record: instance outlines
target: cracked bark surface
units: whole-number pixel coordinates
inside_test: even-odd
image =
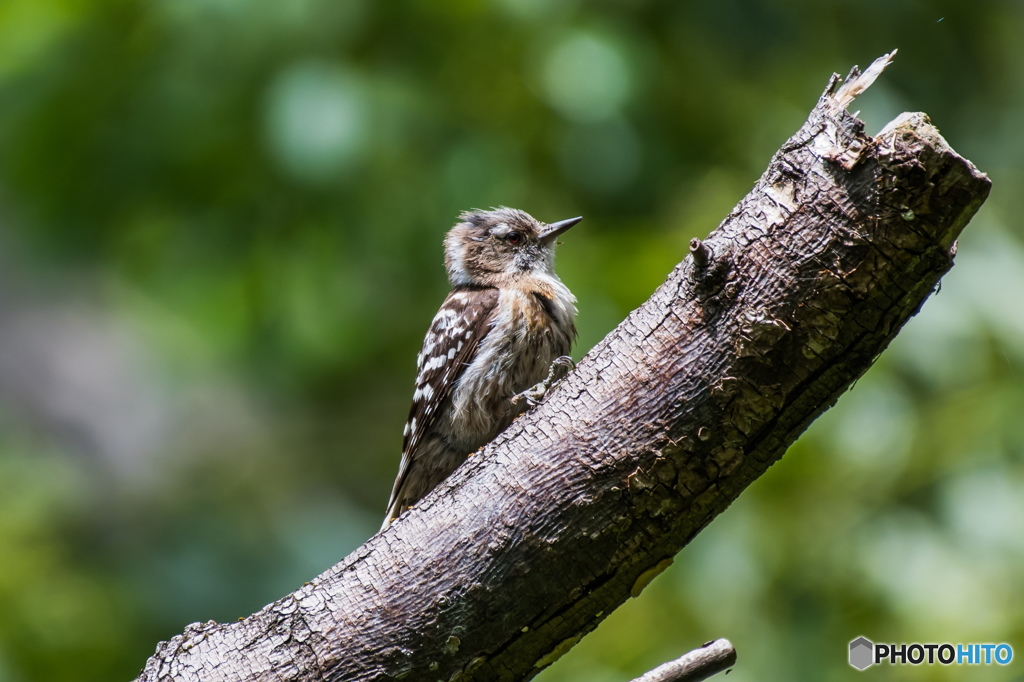
[[[861,75],[855,70],[841,88],[835,75],[805,124],[775,155],[763,177],[727,218],[680,263],[654,295],[585,356],[539,407],[520,419],[412,510],[312,582],[240,622],[195,624],[158,648],[137,680],[527,680],[562,655],[629,597],[636,597],[691,539],[785,452],[786,448],[868,368],[952,265],[956,237],[988,195],[989,179],[950,149],[924,114],[903,114],[872,139],[846,107],[888,63],[888,54]]]

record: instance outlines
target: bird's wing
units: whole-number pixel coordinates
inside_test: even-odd
[[[414,395],[404,433],[402,460],[389,503],[389,518],[399,510],[392,509],[414,462],[418,445],[440,414],[441,409],[448,403],[452,389],[475,355],[482,341],[491,330],[500,292],[494,288],[457,288],[450,293],[433,319],[417,359],[417,376]]]

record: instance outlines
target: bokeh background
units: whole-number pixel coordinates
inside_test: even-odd
[[[872,669],[873,679],[1021,679],[1024,654],[1024,300],[1024,131],[1024,4],[1013,0],[801,0],[793,1],[515,0],[379,3],[368,0],[1,0],[0,5],[0,682],[132,679],[155,647],[191,622],[244,617],[331,566],[377,530],[394,475],[421,336],[446,290],[440,240],[459,210],[503,204],[523,208],[545,221],[585,215],[560,248],[559,272],[580,300],[578,359],[662,281],[694,237],[707,235],[754,183],[779,145],[800,126],[831,75],[899,47],[896,63],[857,104],[872,133],[902,110],[927,111],[953,146],[993,178],[991,198],[964,234],[953,273],[868,374],[647,589],[541,676],[543,681],[625,681],[712,638],[730,637],[740,652],[731,680],[852,680],[846,644],[857,635],[894,642],[1009,642],[1018,652],[1012,666],[986,669]]]

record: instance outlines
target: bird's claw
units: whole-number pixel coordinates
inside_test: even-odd
[[[544,382],[549,386],[564,378],[570,371],[575,370],[576,366],[575,362],[568,356],[563,355],[553,360],[547,377]]]
[[[575,364],[569,356],[561,356],[552,361],[547,377],[529,389],[514,396],[511,400],[512,412],[520,414],[528,409],[538,405],[552,386],[567,375],[569,371],[575,369]]]

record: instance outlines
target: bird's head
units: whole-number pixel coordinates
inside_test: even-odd
[[[523,211],[505,207],[485,211],[475,210],[461,213],[459,222],[449,231],[445,239],[445,256],[446,268],[452,285],[500,286],[525,276],[536,275],[554,276],[554,250],[557,237],[580,221],[582,216],[550,224],[542,223]]]

